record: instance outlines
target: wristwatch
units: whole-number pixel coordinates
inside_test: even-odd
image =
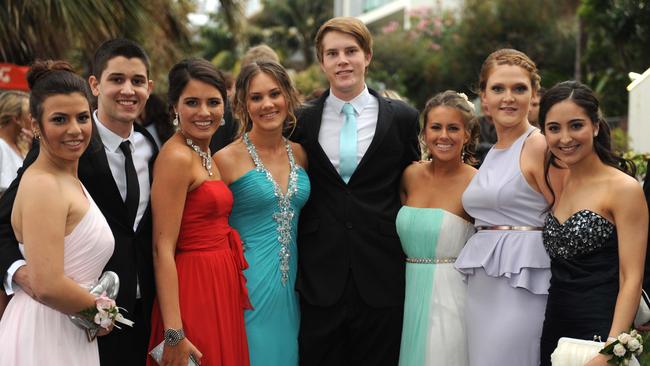
[[[170,328],[164,331],[164,339],[165,345],[170,346],[174,346],[178,344],[179,342],[185,338],[185,336],[184,332],[182,328],[178,329],[174,329]]]

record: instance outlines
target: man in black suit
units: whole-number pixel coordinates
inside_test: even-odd
[[[296,139],[302,144],[308,155],[311,196],[301,213],[298,238],[299,269],[296,287],[301,296],[300,365],[396,365],[398,361],[403,312],[405,259],[395,227],[396,214],[401,205],[398,192],[401,175],[405,167],[418,158],[418,112],[400,101],[385,99],[365,85],[365,75],[372,56],[372,38],[364,24],[356,18],[341,17],[328,20],[320,29],[316,37],[317,57],[331,87],[320,98],[310,103],[300,112]]]
[[[149,77],[149,58],[139,44],[125,39],[114,39],[103,43],[96,51],[93,62],[93,74],[88,78],[92,92],[97,98],[97,110],[93,113],[94,129],[90,144],[80,159],[78,173],[80,179],[106,218],[115,238],[114,253],[104,269],[116,272],[120,279],[120,287],[116,303],[129,312],[124,316],[136,322],[133,328],[114,329],[110,334],[99,338],[100,361],[102,365],[141,365],[145,363],[150,331],[150,315],[155,289],[152,259],[152,225],[149,198],[152,164],[157,152],[155,141],[147,131],[134,122],[143,109],[153,86]],[[0,273],[4,274],[5,289],[9,294],[16,283],[30,294],[27,276],[28,268],[21,256],[10,223],[11,210],[22,173],[35,159],[38,154],[38,143],[24,161],[24,167],[0,201]]]

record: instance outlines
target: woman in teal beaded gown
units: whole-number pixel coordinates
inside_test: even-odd
[[[474,115],[474,108],[464,95],[451,90],[437,95],[428,101],[423,112],[424,124],[420,137],[422,147],[430,161],[412,164],[403,172],[401,192],[402,206],[396,218],[397,231],[407,258],[404,316],[399,364],[405,366],[439,365],[452,366],[468,366],[464,314],[466,286],[461,275],[452,265],[465,243],[474,232],[474,227],[461,202],[462,194],[477,170],[466,163],[472,162],[478,131]]]
[[[299,103],[296,91],[283,67],[272,61],[255,61],[242,69],[236,82],[234,110],[241,123],[240,138],[214,155],[223,179],[232,191],[234,200],[230,223],[239,233],[244,244],[244,254],[250,267],[244,271],[253,309],[245,312],[245,322],[249,348],[251,366],[298,366],[298,332],[300,319],[298,297],[295,288],[297,265],[297,247],[296,243],[298,216],[309,196],[310,184],[305,170],[307,161],[305,153],[301,146],[286,139],[284,135],[291,132],[296,122],[294,112]]]

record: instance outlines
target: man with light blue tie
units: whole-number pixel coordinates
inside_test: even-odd
[[[398,360],[403,311],[405,258],[395,228],[395,217],[401,205],[398,192],[402,171],[411,162],[419,159],[417,111],[402,102],[381,97],[365,85],[365,76],[372,57],[372,38],[366,26],[356,18],[341,17],[331,19],[321,26],[315,40],[318,59],[331,87],[320,98],[307,104],[300,112],[296,137],[308,154],[311,196],[301,213],[298,236],[299,268],[296,287],[301,296],[300,365],[396,365]]]

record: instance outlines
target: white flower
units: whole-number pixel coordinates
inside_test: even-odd
[[[614,346],[613,351],[614,355],[617,356],[621,357],[624,356],[627,350],[626,349],[621,343],[619,343]]]
[[[641,345],[639,341],[635,338],[633,338],[628,342],[627,347],[628,349],[633,352],[637,350]]]
[[[620,343],[624,345],[625,345],[630,341],[633,339],[629,334],[625,333],[621,333],[617,338]]]
[[[643,345],[640,345],[638,349],[636,350],[635,354],[636,356],[640,356],[643,352]]]
[[[638,334],[639,333],[635,330],[637,329],[633,329],[630,333],[630,336],[636,338]]]
[[[109,313],[105,312],[99,312],[95,315],[94,322],[97,324],[101,327],[105,329],[108,329],[113,322],[111,318]]]
[[[457,93],[459,96],[465,100],[472,111],[474,114],[476,111],[474,104],[471,102],[469,100],[466,94],[464,93]]]

